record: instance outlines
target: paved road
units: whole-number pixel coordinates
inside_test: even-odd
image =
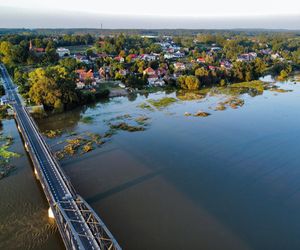
[[[12,106],[24,129],[28,139],[28,143],[34,154],[39,164],[41,172],[46,182],[44,184],[51,195],[51,202],[59,204],[63,209],[66,218],[76,233],[75,233],[74,237],[78,243],[77,247],[87,249],[100,249],[77,206],[75,202],[76,197],[75,195],[66,184],[65,180],[54,161],[49,149],[46,144],[28,113],[26,109],[22,105],[21,101],[17,94],[15,85],[12,82],[5,68],[0,64],[0,69],[5,85],[7,97]]]

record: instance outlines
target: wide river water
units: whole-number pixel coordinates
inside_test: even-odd
[[[119,130],[109,138],[103,139],[105,143],[86,154],[79,153],[61,160],[62,166],[78,193],[86,199],[104,221],[123,249],[139,250],[144,249],[259,249],[263,250],[300,249],[300,161],[299,157],[300,139],[300,83],[276,83],[280,88],[293,91],[282,93],[266,90],[262,94],[254,96],[246,93],[238,97],[244,100],[244,105],[235,109],[228,107],[223,111],[214,111],[220,101],[228,101],[228,95],[217,94],[196,100],[179,100],[166,107],[146,109],[139,106],[151,99],[156,100],[166,96],[177,98],[176,93],[157,92],[147,96],[123,97],[114,98],[107,102],[100,102],[93,106],[75,110],[36,121],[41,131],[61,129],[63,134],[56,138],[46,140],[54,151],[61,149],[65,141],[71,138],[90,136],[90,133],[102,135],[109,130],[109,123],[116,124],[122,122],[136,125],[135,118],[143,116],[148,118],[144,131],[131,132]],[[64,249],[55,227],[47,218],[47,204],[40,187],[34,176],[13,121],[4,121],[4,132],[12,134],[16,139],[13,149],[24,156],[13,161],[17,168],[12,175],[0,181],[0,249],[17,249]],[[185,112],[194,113],[200,110],[212,113],[207,117],[184,116]]]

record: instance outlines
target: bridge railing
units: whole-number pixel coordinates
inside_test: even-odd
[[[45,141],[43,137],[44,136],[41,136],[38,128],[34,120],[33,120],[26,107],[24,107],[24,112],[25,110],[26,115],[35,129],[35,130],[39,132],[37,134],[39,138],[43,143],[46,149],[47,152],[51,157],[52,155],[51,159],[55,165],[56,166],[56,170],[60,173],[60,175],[63,179],[65,184],[74,197],[76,197],[76,191],[72,184],[70,180],[60,166],[60,165],[50,149],[48,145]]]
[[[77,204],[81,212],[92,232],[95,238],[98,242],[101,248],[102,249],[121,250],[121,248],[114,237],[100,218],[89,205],[82,197],[78,195],[76,201]]]

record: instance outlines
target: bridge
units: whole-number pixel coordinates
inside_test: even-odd
[[[100,218],[84,199],[77,194],[70,181],[51,152],[51,151],[41,135],[34,121],[25,106],[23,106],[17,92],[17,88],[12,81],[4,65],[0,65],[0,70],[4,83],[8,102],[12,107],[14,111],[16,123],[24,141],[25,147],[32,161],[34,167],[34,171],[41,185],[50,206],[49,210],[49,214],[54,217],[66,249],[96,249],[122,250],[113,236]]]

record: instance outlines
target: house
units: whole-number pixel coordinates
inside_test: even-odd
[[[174,53],[175,51],[176,50],[172,47],[171,47],[167,49],[167,52],[170,53]]]
[[[44,53],[45,51],[45,49],[43,48],[39,48],[35,47],[32,45],[32,41],[30,39],[29,46],[29,51],[30,51],[40,54],[40,53]]]
[[[93,72],[92,70],[87,71],[84,69],[78,69],[80,70],[76,70],[76,72],[78,75],[79,80],[78,81],[76,84],[78,89],[86,87],[89,83],[86,82],[89,80],[92,82],[90,84],[92,85],[96,85],[96,83]]]
[[[273,52],[272,51],[271,49],[264,49],[260,50],[260,53],[264,55],[269,55]]]
[[[76,83],[77,90],[78,89],[83,89],[85,87],[85,83],[84,82],[80,82],[80,81]]]
[[[153,61],[157,59],[157,56],[153,54],[142,54],[140,57],[141,60],[148,61]]]
[[[165,84],[164,80],[160,79],[158,79],[154,81],[150,84],[148,80],[148,82],[150,85],[157,86],[161,86],[161,87],[165,85]]]
[[[132,60],[130,61],[135,61],[138,57],[138,55],[134,54],[129,54],[128,57]]]
[[[70,56],[70,50],[65,48],[59,47],[61,48],[57,48],[56,51],[56,52],[59,56],[60,57]]]
[[[206,58],[200,57],[198,59],[197,57],[197,62],[200,63],[205,63],[206,62],[205,59]]]
[[[147,80],[148,80],[148,84],[151,85],[155,85],[155,82],[159,80],[158,76],[155,74],[150,76],[149,76]]]
[[[186,69],[186,67],[183,63],[179,62],[177,62],[173,64],[176,71],[181,71]]]
[[[148,75],[149,77],[152,76],[157,75],[155,70],[150,67],[147,68],[143,71],[143,75]]]
[[[104,78],[108,79],[110,76],[110,67],[101,67],[98,72],[99,74],[99,76],[100,78]]]
[[[232,66],[231,62],[230,62],[226,60],[225,61],[221,61],[220,66],[222,67],[220,68],[231,69],[232,67]]]
[[[167,52],[164,56],[165,59],[171,59],[175,58],[174,54],[168,53]]]
[[[115,57],[114,60],[121,62],[119,63],[124,63],[125,59],[123,57],[119,56]]]
[[[178,50],[175,54],[174,52],[174,57],[177,58],[181,58],[185,56],[185,54],[179,51]]]
[[[238,56],[237,61],[241,61],[239,62],[246,61],[250,61],[254,60],[257,56],[257,53],[253,52],[249,52],[251,53],[245,53]]]
[[[279,59],[277,60],[283,61],[284,60],[279,53],[274,53],[276,54],[271,54],[271,59],[274,60]]]
[[[211,47],[211,49],[210,50],[214,52],[220,51],[222,49],[219,47]]]
[[[120,75],[125,76],[127,75],[127,71],[124,69],[120,69],[118,72]]]
[[[79,53],[78,53],[74,55],[74,57],[77,61],[78,60],[83,63],[89,64],[90,63],[89,59],[85,56]]]
[[[166,75],[167,71],[165,68],[159,68],[157,71],[157,75],[159,76],[163,76]]]

